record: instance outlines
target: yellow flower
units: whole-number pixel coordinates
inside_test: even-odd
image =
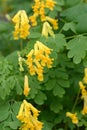
[[[42,127],[43,123],[39,121],[38,120],[39,111],[31,104],[29,103],[25,100],[23,100],[23,104],[22,102],[19,112],[17,116],[17,120],[18,119],[22,122],[22,126],[19,128],[22,130],[42,130]]]
[[[84,106],[82,112],[83,115],[87,114],[87,95],[85,95],[81,97],[84,99]]]
[[[87,85],[87,68],[85,68],[84,72],[85,70],[85,75],[83,79],[84,83],[86,83]]]
[[[36,5],[32,6],[34,14],[37,14],[38,17],[39,13],[39,9],[41,4],[40,0],[35,0],[35,4]]]
[[[29,96],[28,95],[30,91],[30,88],[28,84],[28,77],[29,76],[25,75],[24,82],[24,92],[23,92],[25,96]]]
[[[45,11],[45,4],[42,0],[39,12],[40,16],[42,22],[46,20]]]
[[[37,17],[37,14],[35,12],[35,14],[29,17],[30,23],[31,21],[32,26],[36,26],[37,24],[37,19],[36,21]]]
[[[55,1],[51,0],[46,0],[46,7],[50,9],[51,10],[53,10],[56,3]]]
[[[15,40],[16,38],[16,40],[20,38],[21,38],[25,39],[29,34],[30,33],[29,30],[30,29],[29,20],[25,11],[23,10],[22,10],[18,11],[18,13],[12,18],[12,22],[13,21],[15,25],[15,29],[13,33],[14,37]]]
[[[77,113],[73,114],[69,112],[67,112],[66,115],[67,117],[71,118],[73,124],[78,124],[78,120]]]
[[[42,36],[45,36],[47,39],[48,35],[55,37],[54,33],[51,26],[48,22],[44,22],[43,25],[42,32]]]
[[[45,52],[45,54],[51,54],[52,49],[49,48],[39,41],[36,41],[36,43],[40,51]],[[42,53],[41,52],[41,54],[42,54]]]
[[[83,84],[80,80],[79,84],[81,91],[82,96],[87,95],[87,92],[85,84],[84,86]]]
[[[46,20],[52,24],[54,29],[57,30],[58,28],[58,20],[52,18],[48,16],[46,16]]]
[[[43,77],[44,67],[47,66],[49,68],[51,68],[53,63],[53,58],[51,58],[50,59],[49,54],[51,54],[52,49],[49,48],[39,41],[36,41],[35,46],[34,44],[34,49],[31,50],[27,56],[27,61],[26,62],[29,69],[30,74],[33,75],[37,74],[38,78],[39,81],[43,81]]]

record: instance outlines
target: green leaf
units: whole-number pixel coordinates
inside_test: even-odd
[[[19,111],[21,104],[21,102],[19,102],[15,101],[12,106],[12,110],[15,117],[17,119],[16,117]]]
[[[73,58],[73,62],[76,64],[80,63],[83,58],[84,60],[85,54],[86,56],[87,46],[87,37],[81,35],[69,41],[67,45],[67,49],[69,50],[68,53],[68,58]]]
[[[73,6],[81,2],[81,0],[73,0],[75,1],[71,0],[66,0],[65,3],[67,6]]]
[[[63,6],[64,4],[64,0],[55,0],[58,5]]]
[[[56,52],[60,52],[59,51],[64,49],[64,47],[66,44],[65,36],[62,34],[55,34],[55,38],[49,37],[47,41],[47,46],[53,49],[54,53],[56,50]]]
[[[0,21],[0,32],[7,31],[9,29],[9,25],[8,22],[2,21],[4,22]]]
[[[23,87],[23,80],[24,82],[22,75],[15,75],[14,77],[16,90],[17,94],[21,95],[23,92],[22,85]]]
[[[87,32],[87,12],[77,17],[76,20],[77,23],[76,28],[77,32],[82,33],[83,33]]]
[[[87,4],[83,3],[76,5],[63,11],[61,14],[61,16],[65,16],[68,21],[75,21],[77,17],[85,13],[87,13]],[[71,1],[72,0],[70,0],[70,1]]]
[[[66,71],[66,69],[62,68],[57,68],[59,69],[55,69],[55,73],[57,78],[62,78],[60,79],[68,80],[68,75]]]
[[[30,89],[29,99],[30,98],[34,99],[36,94],[38,94],[38,92],[41,88],[40,84],[38,83],[40,82],[35,79],[37,78],[33,79],[30,75],[29,79],[29,83],[31,91]]]
[[[18,121],[11,121],[13,122],[9,122],[8,125],[11,129],[16,130],[18,130],[16,129],[20,126],[20,122]]]
[[[73,31],[75,34],[76,32],[76,24],[73,22],[68,22],[70,23],[65,23],[62,29],[65,31],[68,31],[69,29]]]
[[[51,130],[53,125],[53,124],[49,122],[43,121],[44,125],[42,130]]]
[[[41,34],[37,32],[34,32],[32,31],[29,36],[29,38],[40,38]]]
[[[65,36],[62,34],[56,34],[55,36],[55,40],[56,46],[58,50],[59,51],[63,49],[64,49],[64,47],[66,44]]]
[[[44,103],[44,102],[47,98],[45,94],[43,92],[39,91],[37,95],[36,95],[34,100],[36,104],[37,103],[39,105],[45,104]]]
[[[69,59],[65,53],[62,53],[58,55],[58,59],[59,63],[62,67],[62,68],[66,68],[66,67],[70,68],[74,68],[74,66],[73,62]]]
[[[55,100],[55,97],[52,101],[51,106],[50,104],[50,109],[55,113],[59,113],[60,111],[61,109],[62,111],[63,107],[59,100],[59,99],[56,98]]]
[[[46,88],[46,90],[52,90],[56,84],[56,79],[49,79],[47,83],[45,84]]]
[[[87,67],[87,54],[86,56],[83,60],[83,65],[86,69]]]
[[[5,103],[1,103],[0,101],[0,122],[1,122],[7,119],[9,115],[9,106],[10,108],[9,104],[4,102]]]
[[[14,52],[10,54],[5,58],[9,61],[7,62],[11,62],[9,63],[12,64],[14,66],[18,67],[18,58],[17,51],[14,51]]]
[[[65,93],[65,90],[57,84],[56,85],[53,90],[54,97],[55,96],[59,96],[61,99]]]

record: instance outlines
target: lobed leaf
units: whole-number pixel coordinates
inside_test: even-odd
[[[68,53],[68,58],[73,58],[73,62],[76,64],[80,63],[83,58],[84,60],[85,55],[86,57],[87,45],[87,37],[81,35],[69,41],[67,45],[67,49],[69,50]]]

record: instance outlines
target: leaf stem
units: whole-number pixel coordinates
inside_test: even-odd
[[[76,37],[79,36],[83,35],[83,36],[87,35],[87,33],[82,33],[84,34],[78,34],[71,36],[66,37],[65,39],[71,39]]]
[[[72,112],[74,112],[76,106],[79,98],[80,93],[80,89],[79,89],[75,102],[72,109]]]
[[[23,41],[24,40],[20,39],[20,50],[24,49],[23,48]]]

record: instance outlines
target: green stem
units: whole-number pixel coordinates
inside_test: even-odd
[[[78,34],[71,36],[66,37],[65,39],[69,39],[74,38],[78,36],[83,35],[83,36],[87,35],[87,33],[82,33],[84,34]]]
[[[76,106],[79,98],[80,93],[80,89],[79,89],[75,102],[72,109],[72,112],[74,112]]]
[[[20,50],[24,49],[23,48],[23,41],[24,40],[20,39]]]

